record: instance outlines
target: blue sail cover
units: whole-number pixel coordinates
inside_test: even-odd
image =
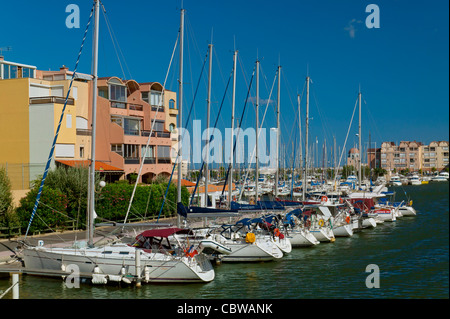
[[[177,213],[182,216],[186,218],[187,218],[189,214],[205,214],[203,215],[212,214],[218,214],[223,213],[224,215],[227,213],[238,213],[238,211],[233,209],[230,210],[226,209],[220,209],[201,207],[194,206],[186,207],[181,203],[177,203]]]
[[[259,201],[255,204],[242,204],[234,202],[231,202],[231,208],[235,210],[284,210],[284,207],[281,202],[273,201]]]

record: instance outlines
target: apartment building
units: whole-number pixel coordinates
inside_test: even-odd
[[[420,148],[420,155],[421,167],[422,171],[442,170],[444,168],[449,167],[449,141],[434,141],[426,145],[422,145]]]
[[[98,79],[96,147],[96,170],[106,177],[108,181],[129,178],[133,174],[138,172],[143,152],[147,151],[140,181],[148,182],[158,175],[170,175],[172,168],[171,150],[176,140],[176,119],[178,112],[176,105],[176,93],[166,90],[158,82],[138,83],[133,80],[124,81],[116,77]],[[28,189],[31,181],[43,174],[44,169],[61,115],[73,73],[64,66],[56,71],[40,71],[34,66],[5,61],[0,57],[0,143],[0,166],[6,167],[13,189]],[[77,72],[67,103],[65,113],[55,147],[51,168],[57,165],[75,166],[77,165],[88,166],[90,161],[92,97],[92,76]],[[153,118],[155,122],[147,150],[146,147],[150,134]],[[158,107],[161,100],[162,106]]]
[[[420,142],[412,141],[413,142],[403,141],[397,145],[393,142],[383,142],[381,146],[380,156],[381,168],[391,171],[396,170],[397,172],[408,169],[412,172],[421,170],[424,171],[441,170],[449,166],[449,142],[444,141],[432,142],[428,145],[424,145]]]
[[[6,168],[14,190],[19,189],[28,189],[31,181],[43,174],[64,104],[71,78],[73,73],[63,67],[52,77],[46,76],[44,72],[38,70],[33,66],[6,61],[0,57],[0,111],[2,115],[0,119],[0,165]],[[69,158],[73,160],[87,160],[90,152],[87,147],[84,153],[75,152],[75,145],[90,145],[90,137],[85,134],[81,135],[77,134],[77,127],[83,120],[88,118],[89,83],[92,76],[78,73],[67,101],[66,109],[55,148],[51,167],[55,167],[55,161],[61,158]]]

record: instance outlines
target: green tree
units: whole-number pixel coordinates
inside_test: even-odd
[[[7,227],[14,218],[13,205],[13,198],[11,188],[11,183],[7,174],[6,169],[2,167],[0,170],[0,227]]]
[[[66,223],[69,219],[67,216],[67,209],[69,201],[68,201],[67,196],[58,190],[53,189],[47,186],[44,186],[40,197],[40,202],[30,227],[30,233],[41,231],[60,229],[65,227]],[[17,214],[20,220],[22,230],[26,230],[31,217],[32,212],[34,208],[39,187],[36,186],[29,191],[25,197],[20,200],[20,205],[17,209]]]

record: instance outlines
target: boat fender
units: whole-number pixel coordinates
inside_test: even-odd
[[[246,234],[245,241],[248,243],[254,243],[256,239],[255,234],[250,232]]]
[[[350,216],[347,216],[345,220],[346,220],[347,224],[349,224],[351,219],[350,220]]]
[[[321,218],[318,222],[319,226],[323,227],[324,225],[324,220],[322,219]]]
[[[274,231],[274,236],[279,237],[280,236],[280,232],[278,228],[275,228]]]

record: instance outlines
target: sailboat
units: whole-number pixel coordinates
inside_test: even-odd
[[[209,282],[214,279],[215,273],[210,262],[204,255],[183,250],[182,245],[161,245],[168,236],[183,230],[176,228],[150,231],[146,231],[140,234],[133,243],[117,242],[100,246],[95,246],[93,240],[95,212],[94,189],[95,166],[96,96],[94,92],[92,104],[92,137],[91,141],[92,159],[90,170],[88,217],[87,231],[88,235],[88,243],[84,245],[77,244],[71,247],[47,247],[43,245],[32,246],[24,242],[21,253],[26,273],[54,276],[59,275],[69,275],[74,266],[79,270],[80,278],[90,278],[94,284],[105,284],[109,281],[121,281],[131,283],[130,278],[140,283],[141,279],[145,282]],[[95,0],[93,11],[95,15],[95,23],[93,55],[93,91],[97,88],[98,41],[99,27],[99,1]],[[181,33],[183,29],[184,17],[184,8],[181,12]],[[51,150],[47,167],[53,154]],[[59,126],[54,140],[56,144]],[[41,182],[42,189],[45,178]],[[157,247],[152,244],[159,243]],[[149,243],[148,247],[144,243]]]

